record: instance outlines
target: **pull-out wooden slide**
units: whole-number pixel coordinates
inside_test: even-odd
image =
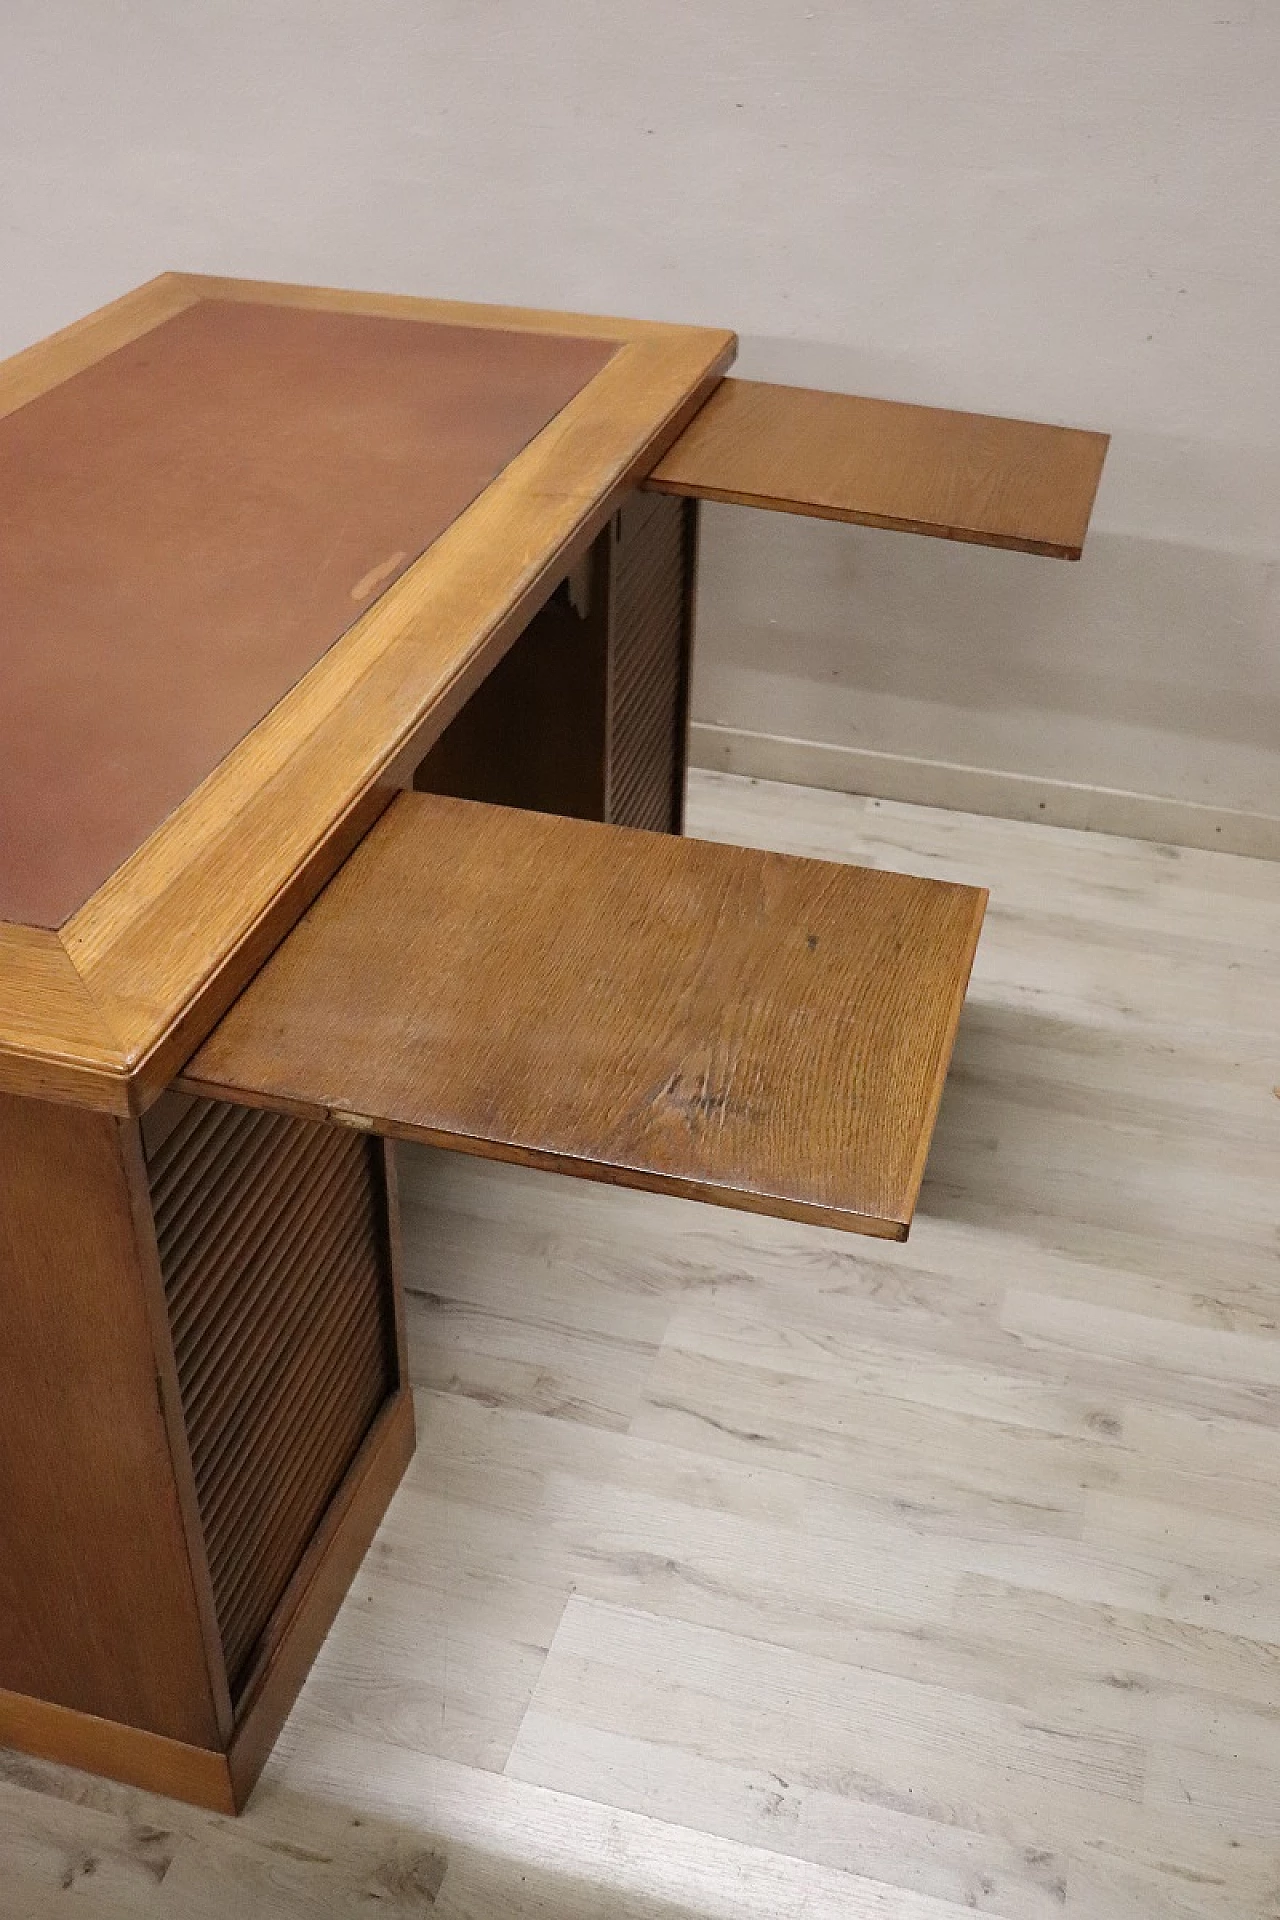
[[[584,1176],[902,1240],[911,1222],[987,895],[980,890],[885,872],[659,835],[434,795],[400,795],[185,1070],[186,1090]]]
[[[654,491],[760,507],[1068,559],[1080,558],[1110,436],[1098,432],[730,378],[721,383],[647,481]]]

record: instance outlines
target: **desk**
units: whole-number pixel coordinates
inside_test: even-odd
[[[1070,557],[1078,553],[1106,443],[1102,436],[723,380],[736,344],[728,332],[168,275],[0,368],[0,485],[5,637],[0,667],[0,1235],[6,1330],[0,1361],[0,1741],[228,1811],[243,1804],[412,1451],[390,1138],[401,1137],[892,1238],[908,1233],[985,903],[981,890],[680,840],[699,497],[725,498]]]

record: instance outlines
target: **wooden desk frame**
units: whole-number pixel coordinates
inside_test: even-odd
[[[0,1741],[229,1812],[243,1805],[414,1448],[390,1150],[310,1088],[275,1100],[255,1077],[177,1077],[286,936],[406,786],[672,833],[681,820],[699,497],[721,497],[1068,556],[1078,552],[1105,438],[966,416],[949,465],[946,417],[875,403],[834,409],[898,435],[892,460],[859,437],[811,436],[824,397],[722,387],[710,423],[640,492],[723,378],[737,347],[730,332],[168,274],[0,367],[0,419],[205,298],[608,339],[618,351],[58,930],[0,924],[0,1260],[5,1265],[10,1334],[0,1360],[0,1508],[9,1523],[0,1565]],[[837,1000],[887,1009],[872,1059],[893,1199],[848,1207],[795,1181],[784,1151],[762,1185],[711,1162],[702,1177],[611,1163],[638,1184],[906,1237],[984,904],[982,892],[922,881],[858,889],[834,866],[818,879],[839,896],[822,937],[792,925],[786,967],[760,971],[772,1063],[787,1021],[834,951],[870,939]],[[782,947],[762,908],[771,862],[726,849],[655,863],[633,834],[630,870],[644,886],[659,869],[686,905],[694,888],[693,977],[712,942],[698,914],[726,868],[761,921],[760,952]],[[657,1109],[680,1129],[715,1123],[715,1090],[650,1058]],[[346,1406],[351,1448],[327,1468],[312,1439],[341,1399],[346,1335],[356,1329],[365,1399]],[[258,1443],[284,1475],[260,1526],[233,1532],[262,1490],[238,1471]],[[779,423],[788,469],[772,483],[759,420]],[[228,1438],[229,1374],[244,1366],[250,1409]],[[380,1129],[433,1139],[430,1116],[382,1114]],[[930,457],[920,511],[901,504],[922,445]],[[1035,488],[1004,488],[1006,449],[1015,469],[1043,460]],[[715,990],[696,1002],[699,1045],[720,1010]],[[650,1002],[660,1004],[665,954],[649,945]],[[914,940],[932,959],[913,973],[892,958]],[[404,801],[399,818],[445,819],[450,809]],[[724,425],[750,420],[740,464]],[[498,1157],[549,1159],[493,1139]],[[276,1571],[251,1592],[257,1551]],[[272,1410],[287,1388],[300,1428]]]

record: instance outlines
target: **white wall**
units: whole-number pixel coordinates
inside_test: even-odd
[[[168,265],[736,325],[743,373],[1111,428],[1116,433],[1088,551],[1077,566],[724,509],[709,511],[696,713],[700,754],[724,764],[1280,852],[1280,360],[1275,340],[1280,301],[1280,5],[1259,0],[389,0],[0,0],[0,351],[11,351]],[[1147,796],[1100,802],[1080,786]]]

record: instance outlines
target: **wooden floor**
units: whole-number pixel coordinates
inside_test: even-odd
[[[232,1823],[12,1756],[0,1756],[0,1915],[437,1917],[447,1920],[944,1920],[980,1912],[1018,1920],[1253,1920],[1280,1915],[1280,1099],[1280,865],[702,775],[693,782],[691,832],[989,884],[993,897],[918,1222],[906,1248],[414,1150],[403,1159],[421,1450],[246,1816]]]

